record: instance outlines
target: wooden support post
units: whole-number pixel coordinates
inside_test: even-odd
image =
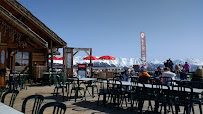
[[[63,70],[65,73],[65,47],[63,47]]]
[[[52,43],[52,39],[51,41],[51,70],[53,70],[53,50]]]

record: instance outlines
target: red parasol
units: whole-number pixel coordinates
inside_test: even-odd
[[[63,57],[61,57],[57,60],[63,60]]]
[[[88,57],[83,58],[83,60],[90,60],[90,56],[86,56]],[[92,56],[92,60],[100,60],[96,57]]]
[[[53,60],[59,60],[59,58],[57,57],[53,57]],[[51,60],[51,57],[48,59]]]
[[[105,60],[114,60],[116,59],[112,56],[102,56],[98,59]]]

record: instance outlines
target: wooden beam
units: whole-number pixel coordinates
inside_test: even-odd
[[[73,56],[79,52],[80,51],[76,51],[73,55]]]
[[[88,56],[90,56],[90,54],[86,51],[85,51]]]

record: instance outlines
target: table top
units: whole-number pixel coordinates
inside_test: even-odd
[[[140,83],[136,84],[136,85],[131,82],[124,81],[120,81],[122,82],[122,85],[127,86],[137,86],[142,87],[144,86]],[[193,92],[196,93],[200,94],[203,90],[203,89],[193,88]],[[150,88],[152,88],[152,84],[145,84],[145,87]],[[191,91],[190,88],[186,88],[186,90],[184,91],[190,92]],[[168,89],[167,86],[163,86],[163,89]],[[172,86],[169,86],[170,90],[172,90]],[[174,90],[178,90],[177,86],[176,88],[175,86]],[[116,82],[116,84],[121,84],[118,82]],[[107,83],[107,81],[104,81],[104,83]],[[113,83],[111,80],[109,83]],[[154,86],[154,88],[155,88],[155,87]]]
[[[96,81],[98,79],[96,78],[67,78],[70,79],[74,80],[87,81]]]
[[[5,113],[10,114],[23,114],[23,113],[15,109],[0,102],[0,114],[7,114]]]
[[[54,74],[58,74],[58,72],[42,72],[42,74],[50,74],[48,75]]]

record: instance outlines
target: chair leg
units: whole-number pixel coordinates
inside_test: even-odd
[[[200,101],[199,104],[200,114],[202,114],[202,106]],[[193,109],[194,111],[194,108]],[[193,113],[194,113],[194,112],[193,111]]]
[[[75,102],[76,102],[78,95],[78,89],[76,89],[75,92]]]
[[[55,93],[56,89],[57,88],[54,88],[54,92],[53,96],[54,98],[54,94],[57,94]]]
[[[99,101],[100,95],[98,95],[97,107],[99,105]]]
[[[94,87],[92,85],[92,98],[96,97],[94,95]]]
[[[62,88],[63,99],[64,101],[64,88]]]
[[[71,98],[72,92],[72,88],[71,90],[70,97],[69,98]],[[69,100],[70,100],[71,99],[69,99]]]

